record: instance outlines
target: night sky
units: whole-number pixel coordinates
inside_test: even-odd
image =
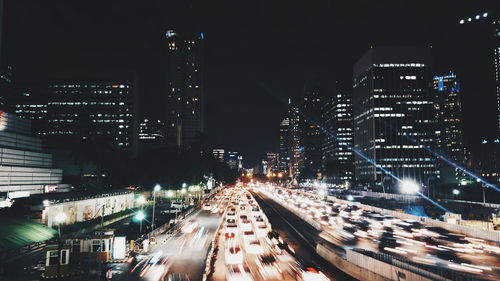
[[[332,1],[320,0],[300,1],[284,0],[246,1],[189,0],[169,1],[95,0],[79,1],[57,0],[6,0],[4,23],[4,56],[14,68],[15,79],[22,81],[42,81],[49,78],[108,76],[113,77],[135,72],[140,80],[142,112],[153,115],[159,111],[165,84],[164,68],[161,63],[165,55],[164,30],[171,29],[181,32],[205,32],[205,68],[206,130],[212,146],[241,151],[249,164],[255,164],[268,151],[277,151],[279,123],[286,108],[286,98],[299,96],[305,83],[311,80],[333,86],[337,80],[339,89],[348,90],[352,87],[352,64],[371,46],[432,46],[435,74],[443,74],[454,68],[463,55],[460,45],[462,39],[456,30],[459,18],[485,12],[494,13],[495,1]],[[464,123],[467,144],[474,144],[484,137],[491,137],[496,133],[495,120],[495,94],[479,87],[477,77],[492,75],[483,69],[474,69],[475,77],[462,77],[462,87],[464,94]]]

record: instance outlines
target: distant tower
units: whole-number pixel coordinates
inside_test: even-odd
[[[167,133],[167,137],[170,143],[174,143],[178,146],[189,145],[193,143],[196,139],[204,130],[204,110],[203,59],[202,55],[204,34],[202,33],[191,36],[187,36],[170,30],[165,33],[165,37],[167,42],[167,103],[166,107]]]
[[[457,40],[454,44],[461,47],[462,55],[458,63],[460,67],[457,67],[456,71],[462,73],[466,73],[469,84],[479,85],[476,91],[484,92],[483,95],[489,94],[493,91],[496,95],[497,105],[497,133],[500,137],[500,16],[497,14],[492,14],[486,11],[473,15],[458,20],[460,35],[456,36]],[[476,69],[484,69],[491,74],[485,75],[477,75]]]
[[[336,184],[349,184],[354,178],[354,155],[352,150],[353,144],[353,109],[352,94],[339,91],[335,95],[325,100],[322,106],[322,119],[323,125],[327,132],[322,145],[322,168],[327,177],[330,177],[332,182]]]
[[[436,99],[435,105],[436,113],[436,118],[438,122],[436,129],[436,136],[437,146],[439,150],[444,156],[458,164],[464,164],[466,161],[466,153],[463,141],[462,118],[462,108],[460,88],[460,84],[458,79],[455,74],[451,73],[443,76],[435,76],[433,79],[433,88]],[[459,172],[453,167],[446,163],[439,163],[441,177],[444,183],[458,183],[458,178]]]
[[[323,141],[324,135],[318,124],[321,119],[321,108],[325,100],[324,94],[318,86],[306,85],[304,88],[301,107],[304,118],[302,118],[302,127],[301,129],[302,133],[301,138],[303,142],[304,152],[304,167],[312,172],[316,175],[321,172],[321,145]]]

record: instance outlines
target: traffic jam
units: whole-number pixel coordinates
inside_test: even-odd
[[[301,266],[294,256],[295,252],[280,236],[278,232],[272,230],[270,222],[249,191],[242,188],[226,188],[217,199],[228,204],[225,210],[223,221],[220,227],[220,235],[218,239],[218,244],[213,280],[243,281],[252,280],[281,280],[326,281],[330,280],[325,274],[315,268]]]
[[[416,263],[479,275],[484,278],[493,278],[500,273],[500,248],[491,242],[450,232],[443,228],[425,225],[418,221],[398,218],[366,210],[355,204],[344,204],[323,200],[312,194],[282,189],[275,186],[262,186],[259,190],[282,205],[285,205],[307,216],[322,225],[322,229],[328,233],[328,239],[335,244],[344,248],[361,249],[392,255],[409,260]]]

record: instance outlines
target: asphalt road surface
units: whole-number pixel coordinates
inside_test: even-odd
[[[305,266],[312,266],[320,269],[324,272],[328,273],[330,278],[337,280],[356,280],[332,265],[316,253],[315,248],[319,238],[319,231],[315,229],[298,217],[288,211],[272,200],[266,198],[257,193],[252,193],[271,223],[274,230],[278,232],[283,239],[289,243],[296,252],[295,256],[297,260]]]

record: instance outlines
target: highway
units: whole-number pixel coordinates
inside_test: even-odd
[[[319,231],[293,214],[289,212],[284,208],[272,200],[265,198],[254,192],[252,192],[255,198],[266,214],[275,231],[277,231],[290,246],[295,249],[295,258],[304,265],[319,268],[328,274],[332,280],[356,280],[332,265],[317,254],[315,249],[316,243],[320,240],[319,235]]]
[[[230,203],[226,211],[216,244],[216,253],[213,273],[211,277],[214,281],[254,280],[258,281],[269,280],[301,280],[305,281],[314,280],[318,281],[339,280],[353,280],[348,278],[338,278],[340,272],[321,259],[314,252],[314,248],[307,249],[307,242],[298,240],[288,233],[289,229],[283,227],[284,223],[278,218],[279,214],[273,212],[262,200],[255,197],[245,189],[239,188],[231,188],[224,191]]]
[[[156,238],[157,244],[152,246],[149,252],[150,254],[143,257],[139,257],[137,261],[129,264],[111,264],[115,276],[112,280],[142,280],[157,281],[167,277],[170,274],[178,274],[187,275],[191,281],[201,280],[210,243],[221,220],[220,214],[212,214],[207,211],[201,211],[188,218],[187,224],[173,237],[163,242],[164,237],[161,235]]]
[[[366,211],[353,205],[333,203],[320,200],[315,196],[277,189],[273,186],[258,189],[280,203],[294,209],[321,224],[324,231],[320,236],[328,241],[345,249],[360,249],[392,256],[415,263],[420,264],[422,268],[435,268],[434,272],[440,272],[444,274],[455,272],[481,279],[497,280],[500,275],[500,248],[493,241],[486,241],[448,232],[442,228],[428,227],[416,221],[402,220],[392,217]],[[303,235],[313,238],[313,232],[308,231]]]

